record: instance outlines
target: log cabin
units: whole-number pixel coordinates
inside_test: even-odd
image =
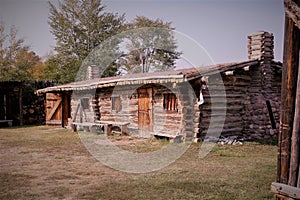
[[[125,132],[131,134],[135,134],[145,137],[152,135],[185,141],[197,141],[208,136],[231,135],[239,136],[247,139],[254,138],[258,139],[275,137],[278,131],[281,88],[281,63],[273,61],[273,34],[261,31],[248,35],[248,60],[240,62],[229,63],[183,69],[176,69],[171,71],[157,72],[141,74],[129,74],[121,76],[102,78],[96,78],[92,76],[95,67],[88,67],[89,79],[58,86],[41,89],[36,91],[37,95],[46,95],[46,124],[50,125],[69,126],[82,123],[94,124],[99,123],[114,125],[126,125]]]

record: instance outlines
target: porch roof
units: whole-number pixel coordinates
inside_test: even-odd
[[[240,62],[233,63],[219,64],[208,66],[194,68],[180,69],[161,72],[128,74],[121,76],[108,77],[75,82],[70,83],[66,84],[37,90],[36,93],[39,94],[50,92],[68,91],[83,90],[90,90],[92,89],[109,87],[119,85],[145,84],[155,83],[159,84],[168,83],[177,83],[189,81],[194,79],[219,73],[223,72],[242,68],[248,66],[253,66],[259,63],[259,60],[252,60],[248,61]]]

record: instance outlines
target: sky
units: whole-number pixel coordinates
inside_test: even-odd
[[[176,30],[178,37],[179,50],[184,52],[182,56],[187,62],[196,65],[206,65],[211,62],[218,63],[223,63],[241,61],[247,60],[247,35],[257,31],[267,31],[274,34],[274,41],[275,60],[282,61],[284,20],[284,8],[282,0],[101,0],[106,7],[106,11],[121,14],[125,13],[127,21],[131,21],[137,16],[145,16],[152,19],[160,18],[164,21],[169,21]],[[45,56],[50,53],[55,45],[54,37],[51,35],[48,23],[49,8],[46,0],[0,0],[0,20],[4,22],[7,27],[14,25],[19,31],[19,36],[25,38],[25,43],[31,46],[31,50],[35,51],[39,56]],[[55,4],[58,0],[50,0]],[[178,65],[183,65],[186,63],[182,62]]]

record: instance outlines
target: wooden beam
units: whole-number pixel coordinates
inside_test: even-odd
[[[299,188],[300,184],[298,179],[299,173],[299,159],[300,131],[300,123],[299,125],[300,119],[300,70],[298,70],[298,74],[297,91],[295,95],[295,108],[294,121],[292,133],[291,144],[291,156],[290,165],[289,176],[289,180],[288,184],[292,186],[297,186],[298,186]],[[297,185],[297,184],[297,180],[299,184]],[[298,64],[299,66],[299,61]]]
[[[226,71],[224,72],[226,76],[234,75],[234,71],[232,70],[230,71]]]
[[[287,16],[291,19],[292,19],[295,25],[299,28],[300,28],[300,12],[299,1],[297,0],[296,1],[290,0],[284,0],[285,11]]]
[[[245,71],[249,71],[250,67],[251,66],[247,66],[243,68],[244,70]]]
[[[295,187],[280,183],[276,183],[274,181],[271,185],[271,191],[276,194],[278,194],[295,199],[300,199],[300,188]]]
[[[80,101],[77,105],[76,110],[73,116],[73,122],[76,122],[77,114],[79,110],[80,106]]]
[[[284,49],[282,75],[281,101],[281,108],[280,125],[278,141],[278,152],[277,177],[277,181],[281,183],[288,183],[288,178],[290,159],[290,149],[291,139],[293,124],[293,120],[295,108],[295,100],[294,96],[296,92],[297,78],[298,73],[299,51],[299,45],[300,41],[299,30],[294,24],[293,20],[289,19],[286,15],[285,22]]]

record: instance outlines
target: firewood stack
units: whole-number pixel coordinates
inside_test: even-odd
[[[274,57],[273,49],[274,47],[273,41],[274,37],[272,33],[264,32],[256,32],[248,36],[248,59],[252,60],[253,59],[264,59],[266,58],[273,59]]]

